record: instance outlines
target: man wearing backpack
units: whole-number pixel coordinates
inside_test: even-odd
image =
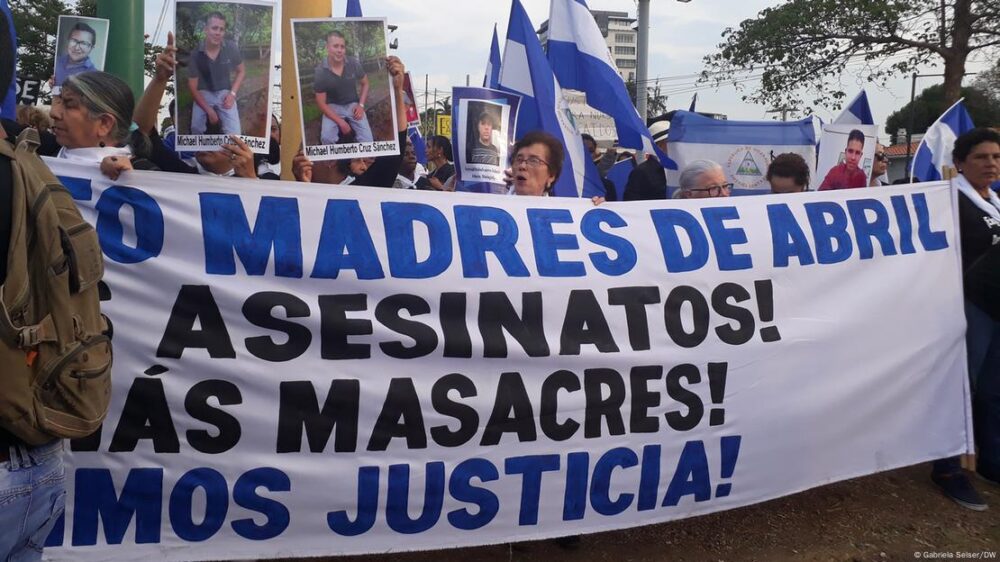
[[[87,437],[98,429],[106,414],[110,396],[111,345],[109,324],[100,313],[97,285],[103,274],[103,259],[95,230],[82,219],[70,195],[37,156],[38,134],[32,129],[23,131],[14,143],[0,127],[0,560],[40,560],[45,540],[65,507],[65,471],[62,460],[63,438]],[[5,92],[11,83],[14,65],[10,30],[6,16],[0,11],[0,92]]]

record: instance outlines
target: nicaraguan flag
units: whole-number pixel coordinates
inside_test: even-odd
[[[964,105],[963,98],[950,107],[943,115],[928,128],[916,152],[911,168],[910,175],[924,182],[941,180],[947,176],[944,169],[953,167],[952,153],[957,137],[975,127],[972,120]]]
[[[12,59],[13,68],[9,69],[12,78],[9,88],[7,92],[0,92],[0,116],[12,120],[16,119],[17,76],[16,70],[17,60],[17,38],[12,15],[9,8],[7,0],[0,0],[0,12],[3,12],[6,18],[10,36],[10,45],[0,45],[1,49],[8,49],[15,55]]]
[[[563,143],[566,153],[561,174],[554,187],[553,195],[578,197],[583,196],[604,195],[604,186],[596,167],[584,150],[583,143],[560,87],[544,54],[532,24],[519,0],[513,0],[501,67],[498,89],[521,95],[522,99],[518,112],[517,132],[520,137],[531,131],[541,130],[553,135]]]
[[[831,123],[839,125],[848,125],[852,124],[861,125],[875,125],[867,95],[865,90],[861,90],[861,92],[848,104],[837,118]]]
[[[413,145],[416,153],[418,163],[426,167],[427,166],[426,145],[425,141],[419,131],[418,127],[412,125],[408,127],[407,135],[410,141]]]
[[[732,194],[737,195],[761,194],[770,193],[770,186],[766,179],[767,167],[778,154],[791,152],[801,155],[810,166],[811,176],[815,176],[816,148],[816,131],[812,117],[797,121],[750,121],[718,120],[685,111],[677,111],[671,119],[670,136],[670,154],[681,168],[697,159],[709,159],[721,165],[728,180],[734,184]],[[678,173],[668,173],[668,186],[675,189],[678,185]]]
[[[492,40],[489,57],[484,80],[484,88],[499,89],[499,83],[501,63],[501,57],[496,23],[494,27]]]
[[[360,4],[360,0],[347,0],[346,11],[345,17],[363,17],[362,10]]]
[[[581,0],[552,0],[549,23],[548,58],[560,85],[564,88],[585,92],[588,105],[612,117],[616,126],[619,146],[637,149],[656,155],[664,167],[676,169],[674,162],[655,146],[648,129],[632,103],[625,85],[610,54],[605,40],[585,1]]]

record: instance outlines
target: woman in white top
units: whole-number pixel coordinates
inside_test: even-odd
[[[113,74],[97,71],[89,71],[69,77],[64,83],[59,95],[54,97],[50,114],[53,121],[52,132],[61,148],[57,156],[61,158],[82,163],[102,164],[102,169],[108,176],[110,171],[118,171],[124,167],[131,168],[130,159],[147,157],[149,149],[149,139],[132,127],[132,115],[135,105],[133,94],[127,84]]]

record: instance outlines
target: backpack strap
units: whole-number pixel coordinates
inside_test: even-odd
[[[20,156],[25,153],[36,154],[37,150],[41,143],[38,131],[31,127],[27,127],[19,133],[15,143],[16,146],[15,155]]]
[[[2,302],[3,291],[4,287],[0,286],[0,338],[22,349],[28,349],[33,348],[44,342],[54,342],[58,341],[56,328],[51,313],[42,319],[38,324],[21,327],[15,326],[9,312]]]

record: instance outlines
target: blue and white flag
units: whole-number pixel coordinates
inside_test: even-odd
[[[528,132],[541,130],[553,135],[563,143],[566,153],[562,171],[554,187],[553,193],[558,196],[589,197],[595,195],[604,195],[604,186],[596,167],[585,152],[583,143],[560,87],[545,56],[532,24],[519,0],[513,0],[501,69],[498,89],[521,95],[522,99],[517,122],[517,133],[519,138]]]
[[[483,87],[491,89],[498,89],[500,76],[501,58],[496,23],[494,27],[492,40],[488,62],[485,75]]]
[[[614,164],[608,171],[605,178],[612,182],[615,188],[616,194],[616,200],[623,200],[624,192],[631,172],[635,169],[636,165],[632,158],[628,158]]]
[[[874,125],[875,123],[870,107],[867,95],[865,90],[861,90],[859,94],[848,104],[837,118],[831,123],[838,125]]]
[[[674,162],[655,146],[648,129],[632,103],[625,85],[610,54],[602,33],[584,0],[552,0],[549,23],[548,57],[560,85],[564,88],[582,91],[586,94],[587,104],[613,118],[617,130],[619,146],[637,149],[656,156],[665,167],[676,170]]]
[[[11,82],[7,92],[0,92],[0,116],[12,120],[16,119],[17,75],[16,71],[17,61],[17,38],[12,15],[9,8],[7,0],[0,0],[0,11],[5,15],[9,29],[11,45],[1,45],[0,48],[9,49],[15,54],[12,61],[14,68],[10,69],[11,75]]]
[[[427,166],[426,144],[417,126],[410,125],[407,131],[408,137],[414,148],[417,158],[417,162],[424,166]]]
[[[347,0],[346,10],[345,17],[363,17],[362,10],[360,4],[360,0]]]
[[[773,158],[782,153],[796,153],[802,156],[810,166],[811,175],[815,176],[816,148],[816,136],[813,118],[787,122],[775,121],[748,121],[718,120],[685,111],[677,111],[671,120],[670,137],[670,154],[681,168],[695,160],[706,159],[720,164],[728,180],[734,184],[732,194],[737,195],[762,194],[771,192],[766,178],[767,169]],[[668,187],[677,188],[678,173],[668,173]]]
[[[963,98],[950,107],[943,115],[928,128],[916,152],[909,175],[925,182],[940,180],[954,174],[945,174],[945,168],[953,168],[952,152],[957,137],[975,127],[972,120],[964,105]]]

